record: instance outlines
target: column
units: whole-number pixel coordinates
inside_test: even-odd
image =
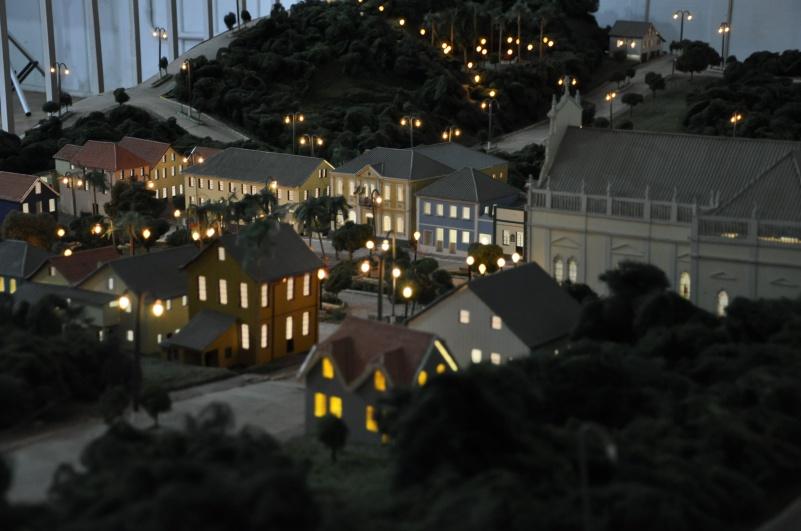
[[[177,59],[179,55],[179,40],[178,25],[177,4],[177,0],[170,0],[170,14],[171,34],[170,36],[172,44],[173,55],[172,59]]]
[[[89,43],[90,59],[89,63],[90,69],[90,79],[92,91],[99,94],[104,92],[104,75],[102,57],[102,52],[100,28],[98,0],[88,0],[88,4],[90,29],[90,36]]]
[[[208,35],[208,39],[211,39],[214,35],[214,27],[213,4],[213,0],[207,0],[207,13]]]
[[[139,10],[139,0],[132,0],[131,5],[132,12],[134,48],[136,73],[136,80],[137,84],[142,83],[142,72],[141,49],[140,17]]]
[[[57,60],[55,47],[53,17],[52,0],[40,0],[40,18],[42,30],[42,47],[43,53],[42,62],[42,66],[45,73],[44,78],[45,92],[47,101],[57,101],[56,89],[56,80],[58,73],[51,74],[49,69],[54,66]]]
[[[10,133],[14,133],[14,122],[11,85],[10,72],[11,66],[9,56],[9,39],[7,23],[6,0],[0,0],[0,72],[2,72],[2,81],[0,81],[0,128]]]

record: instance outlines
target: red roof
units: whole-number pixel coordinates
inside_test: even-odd
[[[115,171],[138,168],[148,166],[148,162],[128,150],[112,142],[98,141],[91,140],[86,142],[82,148],[73,158],[71,162],[77,165],[88,168],[110,171]]]
[[[54,159],[72,162],[73,158],[81,151],[82,147],[77,145],[71,144],[66,144],[59,149],[53,156]]]
[[[113,246],[104,247],[77,251],[69,256],[60,255],[51,257],[45,264],[52,266],[65,277],[65,278],[72,286],[86,277],[97,269],[104,263],[115,260],[121,256]]]
[[[152,167],[159,163],[164,155],[170,147],[170,144],[158,141],[125,136],[117,144],[147,162]]]
[[[0,171],[0,199],[15,202],[22,202],[28,194],[31,189],[39,179],[37,176],[31,175]],[[46,182],[41,184],[46,187]]]

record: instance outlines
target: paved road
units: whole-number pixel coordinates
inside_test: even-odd
[[[495,140],[495,145],[499,150],[511,153],[522,149],[531,144],[544,144],[548,134],[549,122],[545,120],[540,122],[506,135]],[[649,62],[638,66],[637,73],[631,82],[625,87],[621,89],[621,94],[630,92],[648,95],[650,90],[644,81],[646,73],[653,71],[666,76],[670,75],[672,68],[672,56],[666,55]],[[605,101],[605,96],[608,91],[617,89],[617,84],[609,82],[598,87],[589,93],[581,95],[584,100],[595,104],[597,117],[609,117],[609,103]],[[614,103],[615,116],[626,111],[627,107],[620,100],[620,95]]]

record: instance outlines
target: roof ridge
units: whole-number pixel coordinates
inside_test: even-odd
[[[715,208],[715,212],[720,211],[741,198],[746,192],[750,190],[765,178],[765,176],[775,169],[786,159],[792,157],[793,153],[789,152],[778,158],[775,162],[770,165],[761,173],[756,177],[753,178],[727,200],[722,204]],[[799,179],[799,186],[801,186],[801,176]],[[798,168],[796,165],[796,170],[798,173]],[[792,158],[790,162],[794,162]]]
[[[475,169],[471,168],[470,167],[470,171],[471,179],[473,184],[473,188],[475,195],[475,201],[478,202],[479,200],[478,186],[475,173]]]

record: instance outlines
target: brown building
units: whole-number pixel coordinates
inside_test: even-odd
[[[318,272],[323,264],[288,224],[282,224],[270,244],[270,251],[249,257],[247,248],[238,242],[236,235],[225,235],[209,244],[183,267],[188,283],[189,312],[191,319],[188,325],[164,343],[169,359],[209,366],[244,366],[267,363],[284,355],[308,351],[318,340],[318,311],[320,300]]]
[[[29,278],[30,282],[64,286],[74,286],[92,273],[105,263],[115,260],[120,257],[118,251],[112,246],[76,251],[69,256],[60,255],[50,256]]]
[[[184,195],[184,181],[182,173],[182,169],[188,165],[183,156],[175,151],[168,143],[125,136],[116,144],[134,154],[146,162],[150,170],[146,180],[148,188],[154,190],[157,198],[171,198],[177,195]]]
[[[376,443],[381,440],[376,420],[379,409],[379,401],[393,389],[425,385],[428,379],[438,374],[457,371],[458,366],[444,343],[434,334],[412,330],[401,326],[348,317],[334,334],[311,350],[299,372],[299,377],[304,378],[306,385],[306,431],[312,433],[318,419],[327,415],[333,415],[343,419],[349,429],[350,438],[359,442]]]

